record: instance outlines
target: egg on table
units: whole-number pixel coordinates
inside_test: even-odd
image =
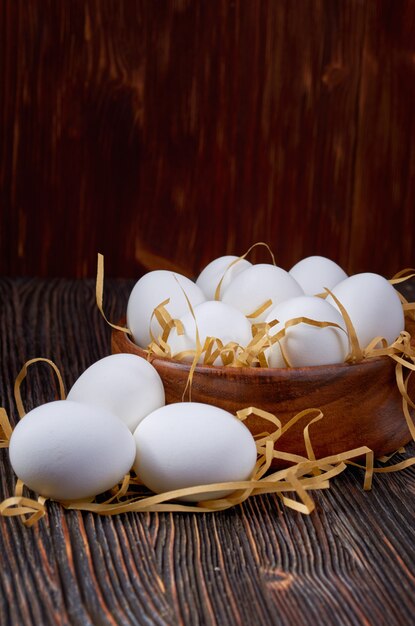
[[[24,416],[16,426],[10,438],[9,452],[11,465],[17,476],[30,488],[43,496],[60,501],[81,499],[95,496],[113,487],[130,471],[134,461],[136,450],[134,437],[125,424],[115,416],[103,409],[65,400],[46,403],[32,410]]]
[[[373,273],[361,273],[350,276],[332,289],[333,294],[345,308],[355,329],[361,349],[365,348],[375,337],[384,337],[389,345],[395,341],[405,326],[404,314],[401,302],[397,292],[387,279],[380,275]],[[329,295],[326,301],[337,308],[336,301]]]
[[[196,283],[202,290],[207,300],[214,300],[217,287],[221,283],[220,289],[221,293],[239,273],[252,265],[250,262],[237,256],[228,255],[217,258],[212,261],[202,270],[197,279]]]
[[[84,371],[71,388],[67,396],[67,400],[76,401],[106,409],[118,417],[133,431],[139,423],[146,415],[165,404],[165,394],[162,381],[156,369],[144,358],[131,354],[113,354],[97,361]]]
[[[156,494],[188,487],[217,483],[249,480],[255,467],[257,455],[255,442],[248,428],[237,418],[227,411],[210,405],[194,402],[171,404],[156,410],[139,424],[134,434],[137,450],[134,468],[140,480]],[[181,498],[187,501],[199,501],[223,497],[233,492],[228,489]]]
[[[284,337],[265,351],[269,367],[285,367],[284,354],[290,366],[301,367],[343,363],[349,351],[349,342],[343,318],[339,311],[326,301],[318,297],[308,296],[301,296],[286,301],[276,306],[268,315],[266,321],[279,320],[278,324],[271,329],[270,335],[275,336],[289,320],[304,317],[319,322],[328,322],[336,324],[341,328],[333,326],[319,327],[303,322],[288,327]]]
[[[201,289],[192,281],[186,277],[174,272],[166,270],[156,270],[147,273],[137,281],[130,295],[127,306],[127,326],[131,330],[135,343],[145,349],[151,342],[150,326],[156,340],[161,332],[161,326],[153,315],[154,309],[165,300],[170,299],[166,307],[171,317],[178,318],[189,310],[186,295],[192,306],[196,306],[206,299]]]
[[[184,331],[181,335],[175,327],[171,332],[167,341],[173,357],[177,357],[183,351],[196,351],[196,328],[199,334],[199,338],[202,348],[207,337],[213,337],[218,339],[225,345],[230,342],[234,342],[244,349],[252,339],[252,326],[246,317],[238,310],[220,301],[207,301],[194,308],[194,318],[190,311],[179,319]],[[191,353],[182,357],[186,361],[193,361],[194,355]],[[214,361],[213,365],[223,365],[222,359],[219,355]],[[198,362],[203,363],[205,353],[201,353]]]
[[[223,302],[235,307],[245,315],[250,315],[254,313],[264,305],[266,301],[271,300],[271,306],[274,306],[287,299],[304,294],[303,290],[294,278],[287,272],[280,267],[265,263],[253,265],[237,275],[223,292],[221,298]],[[264,321],[270,308],[255,316],[253,322],[260,322]]]
[[[324,293],[325,288],[331,289],[338,283],[347,278],[346,272],[336,263],[330,259],[322,256],[315,255],[302,259],[289,270],[289,274],[300,284],[305,294],[310,295],[315,295]]]

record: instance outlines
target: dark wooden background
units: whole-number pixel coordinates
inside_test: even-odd
[[[173,267],[194,276],[209,259],[227,253],[243,253],[254,241],[265,240],[274,250],[279,264],[287,268],[304,255],[319,253],[334,258],[350,272],[370,270],[389,275],[415,262],[415,0],[130,0],[0,0],[0,275],[94,276],[97,251],[105,253],[108,275],[134,277],[153,267]]]

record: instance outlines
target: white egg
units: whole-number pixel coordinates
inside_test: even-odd
[[[220,301],[210,301],[201,304],[194,308],[194,316],[189,312],[180,318],[184,330],[184,334],[179,334],[175,328],[171,331],[167,342],[171,349],[172,356],[174,357],[184,351],[196,349],[196,323],[200,342],[202,347],[207,337],[219,338],[225,346],[228,342],[234,342],[245,348],[252,339],[252,326],[245,316],[238,310]],[[223,365],[220,356],[215,359],[214,365]],[[186,355],[183,360],[191,362],[193,359],[193,355]],[[205,354],[201,354],[198,362],[202,364]]]
[[[334,287],[331,291],[345,308],[355,329],[361,348],[365,348],[376,336],[385,338],[389,344],[393,342],[404,328],[405,324],[403,309],[397,292],[391,284],[382,276],[372,273],[361,273],[349,277]],[[329,296],[326,300],[335,306],[334,300]]]
[[[130,430],[134,431],[139,422],[148,414],[165,404],[165,395],[162,381],[156,369],[145,359],[132,354],[114,354],[99,360],[86,369],[76,381],[67,395],[67,400],[76,401],[106,409],[122,420]]]
[[[333,327],[316,327],[306,323],[301,323],[287,328],[285,336],[281,339],[280,344],[291,367],[302,367],[339,363],[343,363],[349,351],[349,342],[342,315],[330,304],[321,298],[310,296],[301,296],[286,301],[276,306],[267,317],[267,322],[277,319],[280,323],[273,327],[270,334],[274,336],[283,328],[285,323],[292,319],[303,317],[322,322],[331,322],[339,325],[343,330]],[[278,341],[272,347],[267,349],[265,353],[270,367],[286,367]]]
[[[179,274],[165,270],[155,270],[144,275],[135,285],[130,295],[127,307],[127,324],[133,335],[135,342],[142,347],[147,347],[151,341],[150,324],[156,339],[161,332],[161,327],[155,318],[151,321],[152,315],[155,308],[167,299],[171,299],[166,307],[170,315],[174,318],[180,318],[188,309],[185,293],[193,307],[206,300],[201,289],[191,280]]]
[[[236,276],[223,293],[221,300],[226,303],[238,309],[245,315],[249,315],[258,310],[267,300],[271,300],[273,307],[283,301],[296,296],[303,295],[303,291],[299,284],[286,271],[279,267],[269,264],[258,264],[253,265]],[[270,308],[254,318],[253,322],[261,322],[265,319]]]
[[[230,413],[217,407],[200,403],[188,402],[168,405],[157,410],[145,418],[139,425],[134,434],[137,447],[137,453],[134,468],[138,476],[146,486],[156,493],[160,493],[187,487],[223,482],[249,480],[253,472],[257,457],[255,442],[249,430],[243,423]],[[198,501],[222,497],[232,492],[224,490],[183,498],[183,500]]]
[[[132,467],[136,451],[134,437],[123,422],[107,411],[65,400],[47,403],[32,410],[17,424],[11,436],[9,450],[11,464],[16,475],[31,489],[44,496],[57,500],[74,500],[94,496],[116,485]]]
[[[331,289],[337,284],[348,277],[345,271],[336,263],[330,259],[322,256],[310,256],[301,260],[292,267],[289,272],[292,277],[300,284],[305,294],[310,295],[316,295],[324,292],[325,288]]]
[[[249,261],[240,258],[236,256],[228,255],[217,258],[211,262],[205,267],[197,278],[196,283],[202,290],[207,300],[214,300],[217,287],[222,279],[220,291],[222,292],[239,273],[252,265]]]

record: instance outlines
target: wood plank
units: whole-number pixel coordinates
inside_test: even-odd
[[[359,96],[358,125],[355,170],[355,184],[351,230],[351,244],[350,253],[357,271],[363,271],[368,264],[368,258],[373,257],[371,264],[378,272],[391,275],[408,264],[413,265],[414,249],[412,235],[415,231],[414,193],[415,185],[415,125],[414,121],[415,99],[415,2],[404,2],[396,12],[396,3],[386,0],[368,4],[363,50],[361,85]]]

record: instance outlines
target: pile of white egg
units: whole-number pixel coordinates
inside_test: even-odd
[[[90,366],[78,379],[69,392],[66,400],[49,402],[32,410],[23,417],[12,433],[9,445],[10,462],[16,475],[31,489],[45,497],[61,501],[71,501],[91,498],[112,488],[133,468],[143,484],[156,493],[200,485],[251,479],[257,457],[255,441],[247,427],[236,417],[224,410],[213,406],[191,402],[166,405],[163,384],[155,368],[146,360],[136,355],[116,354],[104,358]],[[221,491],[189,496],[185,499],[197,501],[221,497],[230,492]]]
[[[149,272],[136,283],[131,293],[127,308],[127,324],[137,345],[146,349],[154,338],[159,338],[163,330],[153,312],[163,301],[171,317],[181,322],[171,330],[167,340],[171,357],[192,361],[197,345],[197,335],[201,346],[209,336],[218,339],[224,345],[232,342],[246,349],[253,336],[253,325],[267,321],[272,345],[266,349],[265,356],[270,367],[284,367],[288,364],[295,367],[335,364],[344,362],[350,350],[349,340],[345,320],[336,301],[344,307],[353,325],[361,348],[365,348],[376,337],[384,338],[390,345],[404,328],[404,313],[398,293],[386,278],[374,273],[362,273],[349,276],[333,260],[320,256],[310,256],[300,261],[288,271],[274,265],[265,263],[253,265],[245,259],[234,256],[224,256],[214,260],[205,267],[195,282],[174,272],[161,270]],[[288,326],[283,337],[277,341],[272,340],[288,322],[301,318],[331,324],[318,326],[303,322]],[[219,356],[213,364],[223,365]],[[199,363],[203,362],[204,353],[199,355]],[[327,297],[327,288],[334,295]]]
[[[117,354],[101,359],[86,370],[73,385],[66,400],[47,403],[30,411],[16,426],[10,440],[10,460],[16,475],[30,488],[43,496],[62,501],[92,498],[117,485],[132,468],[146,487],[157,493],[199,485],[248,480],[253,474],[257,456],[255,442],[249,430],[237,417],[218,407],[191,402],[166,405],[163,385],[157,370],[145,359],[132,354]],[[195,350],[197,340],[203,344],[207,337],[214,337],[225,345],[232,342],[245,348],[253,337],[252,324],[266,322],[270,333],[276,334],[292,319],[300,322],[287,326],[285,335],[266,349],[267,362],[272,367],[321,365],[343,362],[350,348],[344,318],[337,304],[341,303],[351,320],[361,346],[365,347],[373,338],[382,337],[391,344],[404,328],[404,313],[398,293],[386,279],[373,273],[363,273],[347,277],[344,271],[331,260],[316,255],[300,261],[288,272],[272,264],[252,264],[238,257],[226,256],[212,261],[194,282],[179,274],[164,270],[149,272],[135,284],[128,302],[127,323],[137,344],[145,349],[163,330],[154,311],[161,303],[178,322],[167,338],[172,355],[183,355]],[[200,493],[187,499],[196,501],[224,496],[229,492],[220,490],[215,493]],[[324,299],[320,296],[327,288],[333,294]],[[321,326],[310,324],[310,320],[328,323]]]

